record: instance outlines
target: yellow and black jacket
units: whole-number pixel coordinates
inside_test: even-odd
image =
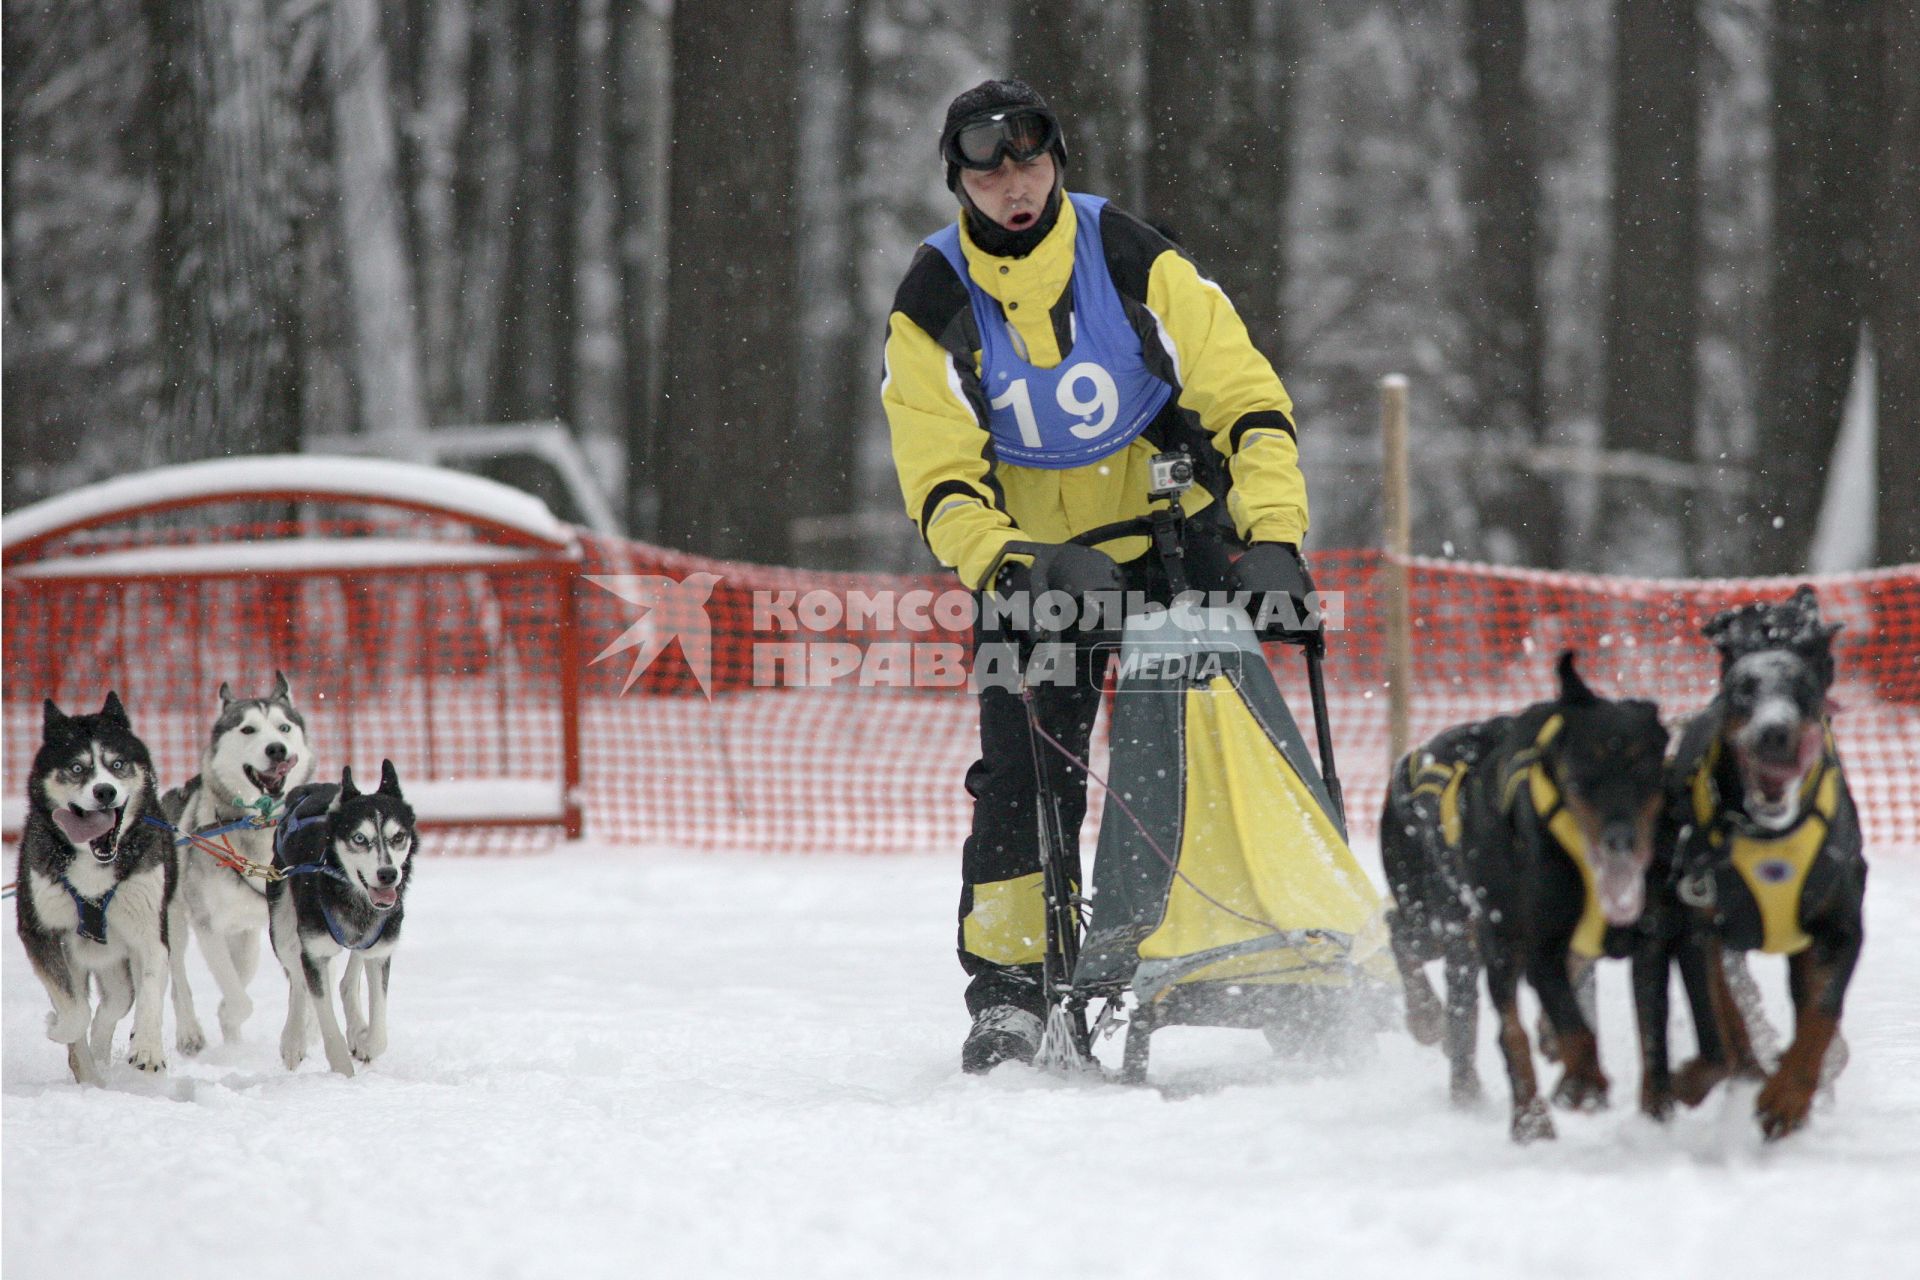
[[[923,244],[897,293],[888,328],[882,393],[906,507],[936,557],[976,588],[1009,541],[1061,542],[1097,526],[1140,516],[1149,510],[1147,463],[1158,452],[1180,449],[1194,455],[1201,484],[1183,502],[1191,515],[1223,499],[1237,535],[1245,541],[1300,542],[1309,519],[1289,396],[1268,361],[1258,352],[1229,300],[1169,240],[1139,220],[1107,204],[1098,221],[1108,269],[1149,369],[1175,392],[1144,432],[1119,452],[1084,466],[1054,470],[1016,465],[996,459],[980,365],[981,343],[968,289],[939,250]],[[1061,199],[1058,221],[1032,253],[1020,258],[993,257],[974,243],[961,219],[961,245],[973,281],[993,300],[1034,367],[1053,368],[1070,352],[1074,330],[1070,287],[1079,215],[1072,199]],[[1146,553],[1144,537],[1106,543],[1102,549],[1123,563]]]

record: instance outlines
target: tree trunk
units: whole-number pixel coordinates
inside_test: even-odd
[[[1261,351],[1278,361],[1283,280],[1287,152],[1284,122],[1274,85],[1263,83],[1261,50],[1253,0],[1151,0],[1147,7],[1146,113],[1149,137],[1142,214],[1170,225],[1205,275],[1217,282],[1232,300]]]
[[[1508,471],[1482,470],[1474,487],[1487,543],[1478,553],[1496,561],[1550,567],[1560,564],[1560,513],[1552,482],[1523,466],[1526,450],[1545,443],[1546,417],[1543,376],[1545,325],[1539,294],[1541,192],[1534,124],[1536,113],[1525,75],[1528,41],[1525,0],[1471,0],[1467,12],[1467,46],[1475,86],[1470,105],[1471,137],[1464,179],[1464,197],[1471,222],[1473,259],[1462,300],[1470,340],[1470,424],[1490,443],[1496,442],[1521,465]]]
[[[525,86],[509,0],[483,0],[474,17],[479,41],[471,68],[469,101],[473,104],[455,191],[455,213],[461,229],[461,310],[455,359],[461,417],[484,422],[493,415],[495,386],[505,350],[506,308],[515,232],[521,158],[519,141]]]
[[[515,43],[524,69],[524,93],[515,130],[523,148],[513,220],[494,414],[499,420],[573,419],[573,297],[577,241],[575,216],[577,109],[574,77],[580,64],[578,0],[553,0],[519,8]]]
[[[428,424],[419,368],[411,267],[406,249],[395,157],[396,147],[385,46],[380,35],[375,0],[332,0],[328,46],[333,130],[338,177],[343,251],[347,262],[360,424],[366,434],[387,439],[403,456],[420,447]]]
[[[463,416],[458,387],[459,314],[464,272],[459,253],[456,184],[459,168],[458,146],[467,115],[474,14],[468,0],[435,0],[426,13],[419,44],[418,72],[410,130],[414,159],[411,176],[415,227],[414,258],[419,267],[421,366],[430,420],[453,422]]]
[[[1878,16],[1874,4],[1845,0],[1778,0],[1775,11],[1775,145],[1771,341],[1762,399],[1756,572],[1795,573],[1805,569],[1859,344],[1859,327],[1867,311],[1867,266],[1876,153],[1870,85],[1878,73],[1871,56]]]
[[[293,336],[296,330],[292,218],[286,169],[294,131],[286,79],[265,0],[147,0],[145,11],[151,42],[160,213],[155,234],[163,390],[162,427],[149,440],[149,457],[156,462],[291,450],[298,446],[299,384]]]
[[[1695,456],[1695,402],[1698,336],[1700,32],[1693,0],[1618,0],[1616,40],[1612,241],[1602,421],[1607,448],[1690,462]],[[1652,575],[1684,574],[1690,566],[1688,509],[1692,494],[1640,480],[1613,477],[1603,481],[1602,564],[1611,571]]]
[[[795,262],[790,206],[796,147],[792,8],[790,0],[679,0],[673,12],[672,169],[669,186],[668,325],[659,464],[663,541],[703,553],[778,563],[788,559],[795,495],[804,485],[809,460],[796,454],[793,325]]]
[[[615,1],[610,12],[609,53],[614,94],[608,114],[609,146],[615,192],[613,236],[621,286],[622,419],[627,449],[627,524],[635,537],[656,537],[658,500],[655,458],[665,271],[665,220],[662,196],[663,128],[659,107],[667,91],[665,57],[658,20],[644,4]]]
[[[841,519],[857,511],[863,494],[856,478],[863,428],[877,410],[881,347],[864,311],[865,260],[871,246],[886,236],[875,214],[867,156],[874,130],[868,121],[873,73],[865,46],[870,0],[811,0],[801,8],[800,53],[802,63],[830,70],[800,87],[804,107],[801,165],[816,180],[804,183],[795,203],[807,252],[796,264],[802,301],[794,313],[808,338],[795,352],[803,394],[795,418],[812,478],[798,496],[795,513]],[[860,563],[860,543],[853,529],[845,526],[796,541],[795,558],[809,567],[851,569]]]
[[[1877,215],[1875,265],[1879,283],[1872,323],[1879,370],[1878,397],[1876,563],[1920,563],[1920,501],[1915,500],[1915,481],[1920,478],[1920,73],[1920,7],[1908,2],[1881,5],[1883,107],[1880,118],[1885,122],[1880,193],[1874,203]]]
[[[1011,76],[1024,80],[1046,97],[1061,118],[1069,149],[1068,184],[1072,190],[1110,196],[1127,204],[1131,176],[1126,149],[1128,125],[1126,101],[1115,62],[1124,53],[1106,32],[1110,6],[1083,0],[1013,0],[1009,13],[1011,37],[1007,63]]]

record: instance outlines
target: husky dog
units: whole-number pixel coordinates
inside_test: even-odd
[[[275,866],[287,874],[268,887],[272,944],[290,983],[288,1015],[281,1039],[282,1060],[291,1071],[305,1058],[309,1013],[316,1013],[329,1066],[343,1075],[353,1075],[352,1058],[369,1063],[385,1049],[387,1040],[386,1002],[392,954],[401,933],[404,896],[417,843],[414,812],[404,799],[394,765],[383,760],[381,784],[372,794],[358,791],[349,770],[343,769],[339,786],[312,784],[292,793],[276,839]],[[334,1016],[328,985],[332,959],[344,950],[349,957],[340,988],[345,1014],[345,1034]],[[367,982],[367,1008],[363,1014],[360,994],[363,977]]]
[[[315,765],[302,716],[294,706],[288,681],[276,670],[273,691],[261,698],[235,698],[225,682],[219,688],[220,708],[197,776],[162,797],[161,808],[182,833],[216,830],[252,817],[265,818],[282,803],[286,793],[310,780]],[[188,932],[198,935],[201,951],[222,993],[218,1019],[226,1041],[238,1041],[253,1006],[246,989],[257,968],[260,939],[268,924],[265,888],[190,844],[179,845],[180,881],[170,920],[173,939],[171,970],[177,1046],[189,1056],[206,1046],[186,972]],[[269,828],[242,826],[220,836],[244,859],[266,865],[272,852]]]
[[[109,1059],[114,1029],[132,1006],[136,1010],[129,1061],[145,1072],[164,1070],[161,1009],[168,968],[167,910],[176,886],[172,845],[162,830],[141,820],[159,810],[151,754],[134,733],[117,693],[109,692],[100,713],[68,717],[50,699],[44,703],[43,741],[34,759],[29,782],[29,813],[22,836],[17,873],[17,928],[33,967],[53,1001],[47,1036],[68,1046],[68,1063],[77,1082],[97,1084]],[[89,1009],[89,977],[100,995],[97,1008]]]

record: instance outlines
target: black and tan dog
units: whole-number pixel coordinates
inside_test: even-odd
[[[1703,630],[1722,657],[1722,686],[1712,703],[1685,728],[1668,769],[1677,897],[1697,941],[1787,956],[1795,1023],[1794,1038],[1760,1092],[1755,1111],[1764,1134],[1776,1139],[1802,1126],[1836,1041],[1845,993],[1864,944],[1863,904],[1867,873],[1861,831],[1826,711],[1834,670],[1831,640],[1841,626],[1822,622],[1813,590],[1803,585],[1788,601],[1753,604],[1719,614]],[[1644,1027],[1657,1020],[1664,1032],[1667,953],[1653,948],[1634,983]],[[1740,1017],[1721,1017],[1732,1062],[1751,1065],[1753,1055]],[[1648,1068],[1665,1070],[1664,1035]]]
[[[1608,1090],[1593,1036],[1568,979],[1569,955],[1600,955],[1609,929],[1634,925],[1642,914],[1662,797],[1662,762],[1668,737],[1651,702],[1601,699],[1584,684],[1569,652],[1558,663],[1559,697],[1512,715],[1456,727],[1409,753],[1394,769],[1382,818],[1382,859],[1395,902],[1389,916],[1393,947],[1407,993],[1409,1027],[1426,1044],[1445,1036],[1455,1101],[1471,1101],[1480,1091],[1473,1061],[1477,1018],[1476,974],[1484,964],[1512,1089],[1512,1136],[1519,1141],[1553,1136],[1552,1122],[1537,1090],[1530,1044],[1517,1008],[1517,982],[1524,973],[1552,1020],[1566,1069],[1555,1096],[1564,1105],[1582,1108],[1604,1106]],[[1446,961],[1448,996],[1444,1016],[1420,965],[1433,958]]]

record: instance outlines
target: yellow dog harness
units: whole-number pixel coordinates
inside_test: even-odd
[[[1823,730],[1825,751],[1819,764],[1801,783],[1802,814],[1793,827],[1777,833],[1758,831],[1747,824],[1729,820],[1713,780],[1723,747],[1716,737],[1688,781],[1694,821],[1718,859],[1730,863],[1758,907],[1763,931],[1760,949],[1766,953],[1792,955],[1807,948],[1812,940],[1800,925],[1800,905],[1809,875],[1826,841],[1840,803],[1840,770],[1831,728]]]
[[[1585,893],[1583,909],[1569,946],[1576,954],[1590,958],[1601,956],[1606,925],[1595,890],[1595,875],[1587,853],[1586,841],[1571,811],[1565,806],[1557,783],[1544,760],[1546,750],[1564,726],[1563,717],[1557,713],[1546,720],[1531,746],[1513,755],[1501,782],[1502,811],[1510,809],[1524,785],[1535,814],[1554,838],[1554,843],[1579,871]],[[1466,762],[1440,762],[1423,753],[1408,762],[1412,795],[1436,795],[1443,837],[1450,849],[1458,850],[1462,840],[1461,789],[1471,767]]]

